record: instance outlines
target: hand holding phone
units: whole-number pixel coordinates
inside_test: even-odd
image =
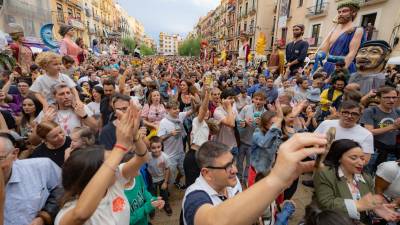
[[[326,135],[327,139],[327,143],[325,152],[323,154],[319,154],[315,162],[315,166],[314,166],[317,170],[323,168],[324,166],[323,162],[324,162],[326,157],[329,152],[331,145],[335,139],[336,133],[336,128],[332,127],[330,127],[327,132]]]

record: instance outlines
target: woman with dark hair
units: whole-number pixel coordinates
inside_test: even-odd
[[[30,94],[22,100],[22,116],[19,124],[18,129],[19,132],[22,137],[29,137],[32,131],[34,123],[34,120],[42,110],[42,105],[39,101],[35,96]]]
[[[101,114],[100,109],[100,103],[104,96],[104,89],[100,86],[94,86],[92,90],[92,102],[90,102],[87,106],[93,113],[96,119],[100,118]]]
[[[317,171],[314,175],[314,182],[315,188],[314,199],[318,207],[324,210],[337,210],[347,214],[348,216],[357,221],[360,221],[365,224],[371,224],[372,220],[371,216],[373,211],[377,214],[389,220],[393,220],[397,218],[397,213],[389,209],[387,205],[383,204],[383,196],[374,194],[374,184],[371,177],[367,174],[362,172],[365,165],[365,155],[359,144],[353,140],[345,139],[341,139],[333,142],[325,161],[327,166]]]
[[[125,114],[123,112],[121,121],[125,123],[119,123],[116,127],[116,143],[112,151],[106,154],[104,148],[100,146],[93,146],[83,149],[78,149],[72,152],[62,168],[62,182],[65,192],[61,202],[61,209],[55,220],[55,225],[89,225],[93,224],[112,225],[126,225],[130,223],[130,204],[124,194],[124,186],[128,180],[130,180],[139,175],[140,167],[148,160],[147,148],[143,141],[143,136],[139,134],[138,129],[140,122],[139,111],[132,103]],[[124,156],[134,148],[135,156],[124,164],[120,164]]]

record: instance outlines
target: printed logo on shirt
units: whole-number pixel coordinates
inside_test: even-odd
[[[383,118],[378,124],[379,128],[384,128],[389,126],[393,124],[394,124],[394,119],[392,118]]]
[[[121,197],[119,196],[115,198],[112,202],[112,208],[113,212],[117,212],[115,213],[122,212],[124,210],[125,206],[125,200]]]

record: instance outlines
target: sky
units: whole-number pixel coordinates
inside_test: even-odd
[[[154,39],[158,43],[159,32],[164,32],[170,34],[179,34],[184,37],[191,31],[201,16],[205,16],[209,11],[216,8],[220,0],[117,0],[118,3],[132,16],[139,20],[144,25],[145,33]]]

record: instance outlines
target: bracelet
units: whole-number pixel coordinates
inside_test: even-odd
[[[115,143],[114,148],[117,148],[123,150],[124,152],[128,152],[129,149],[126,147],[120,144],[116,144]]]
[[[148,152],[147,147],[146,150],[143,154],[139,154],[136,152],[135,151],[136,156],[141,157],[142,157],[146,156]]]
[[[103,162],[103,165],[108,168],[115,172],[115,173],[119,170],[116,168],[114,168],[107,163],[105,162]]]

